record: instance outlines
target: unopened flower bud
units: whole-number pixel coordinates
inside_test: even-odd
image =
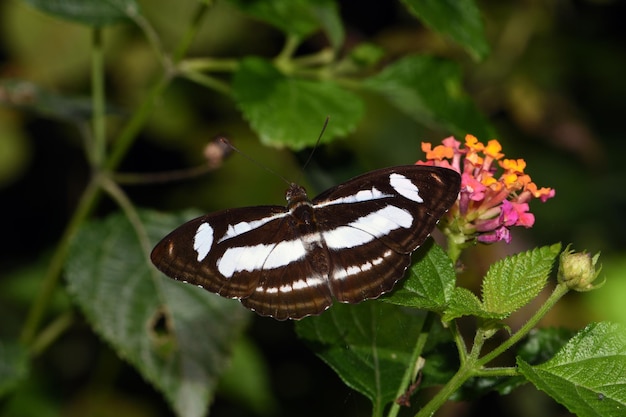
[[[216,169],[220,167],[222,163],[233,151],[233,147],[228,140],[228,139],[222,136],[216,136],[213,140],[206,145],[204,151],[204,155],[208,165],[212,169]]]
[[[601,266],[596,269],[596,265],[600,254],[592,256],[586,252],[578,253],[569,250],[569,246],[560,254],[560,262],[558,274],[558,281],[565,284],[571,289],[581,292],[588,291],[598,288],[604,284],[604,280],[596,285],[591,285],[597,278],[601,270]]]

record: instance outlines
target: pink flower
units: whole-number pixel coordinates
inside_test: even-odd
[[[555,196],[555,190],[548,188],[538,188],[524,172],[527,163],[522,159],[504,159],[500,143],[496,140],[490,140],[486,145],[480,142],[473,135],[466,135],[464,144],[450,137],[443,140],[442,144],[434,147],[429,143],[422,143],[422,149],[426,154],[426,162],[417,161],[417,164],[440,166],[456,170],[461,174],[461,189],[457,203],[449,211],[441,223],[444,232],[457,244],[469,243],[475,241],[486,243],[492,243],[503,240],[508,243],[511,239],[510,228],[514,226],[532,227],[535,221],[534,215],[529,212],[528,202],[533,198],[537,198],[544,202]]]

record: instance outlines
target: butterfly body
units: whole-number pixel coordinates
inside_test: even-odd
[[[342,302],[355,303],[387,293],[403,275],[410,262],[410,256],[426,239],[440,218],[456,200],[460,185],[460,175],[454,171],[443,168],[410,165],[387,168],[369,172],[330,189],[310,201],[303,187],[292,184],[286,192],[287,206],[261,206],[230,209],[202,216],[183,225],[164,238],[154,249],[151,256],[153,263],[168,276],[197,285],[225,297],[240,299],[244,305],[260,314],[281,320],[319,314],[328,308],[335,299]]]

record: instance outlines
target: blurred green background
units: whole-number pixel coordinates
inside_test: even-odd
[[[556,197],[544,204],[534,201],[531,210],[538,220],[532,230],[514,230],[513,243],[473,248],[465,256],[468,287],[495,259],[536,246],[561,241],[577,250],[601,251],[607,285],[592,294],[570,294],[546,319],[543,325],[562,325],[577,329],[591,321],[608,320],[626,322],[626,256],[625,214],[626,144],[621,124],[626,108],[626,2],[605,0],[557,1],[478,1],[492,53],[482,62],[475,62],[463,50],[418,24],[397,1],[339,1],[349,44],[367,41],[383,46],[391,60],[418,51],[448,58],[462,65],[466,90],[494,128],[508,158],[525,158],[528,172],[538,185],[556,188]],[[216,134],[226,134],[244,152],[287,179],[306,183],[312,195],[353,175],[383,166],[410,163],[422,158],[420,141],[438,142],[450,133],[441,128],[420,125],[381,100],[367,98],[366,116],[351,135],[317,149],[304,175],[300,168],[311,151],[290,152],[261,145],[230,98],[180,79],[172,83],[119,170],[131,172],[154,172],[200,165],[205,144]],[[90,174],[81,145],[80,127],[32,112],[0,106],[0,338],[17,335],[49,257],[75,207]],[[24,403],[39,416],[74,415],[120,416],[171,415],[164,401],[131,368],[117,358],[84,323],[74,327],[37,360],[27,388],[10,401]],[[0,2],[0,78],[28,80],[49,91],[88,99],[90,88],[90,33],[86,27],[44,15],[19,0]],[[267,360],[270,388],[275,400],[267,405],[268,415],[368,415],[367,401],[341,384],[337,377],[295,338],[291,324],[256,318],[249,332]],[[207,211],[236,206],[284,203],[284,181],[236,154],[212,175],[180,183],[125,188],[136,205],[166,210],[194,207]],[[144,95],[160,64],[134,25],[118,25],[104,30],[107,100],[114,110],[109,127],[114,132]],[[279,32],[218,2],[195,40],[190,55],[236,57],[251,55],[275,56],[284,42]],[[569,415],[548,399],[527,386],[508,397],[489,396],[477,403],[451,405],[448,415],[482,415],[508,402],[508,415]],[[193,11],[195,2],[155,0],[141,6],[168,50],[181,35],[180,23]],[[211,415],[224,416],[250,415],[251,411],[225,394],[217,398]],[[103,199],[97,211],[101,216],[116,208],[112,202]],[[324,38],[312,37],[302,49],[318,50]],[[94,406],[106,393],[107,410]],[[70,302],[59,292],[59,306]],[[524,316],[511,319],[514,327]],[[538,407],[544,414],[526,408]]]

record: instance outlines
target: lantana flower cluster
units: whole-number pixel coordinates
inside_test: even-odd
[[[433,148],[431,143],[422,143],[422,149],[426,154],[427,161],[416,164],[447,167],[461,173],[461,188],[458,200],[442,220],[444,233],[458,246],[475,241],[486,243],[492,243],[503,240],[508,243],[511,239],[510,228],[516,226],[531,227],[535,221],[534,215],[529,212],[529,200],[537,198],[544,202],[556,195],[554,189],[538,187],[524,171],[526,164],[523,159],[505,159],[500,143],[496,140],[491,140],[485,145],[471,135],[466,135],[464,145],[453,137],[449,137]]]

